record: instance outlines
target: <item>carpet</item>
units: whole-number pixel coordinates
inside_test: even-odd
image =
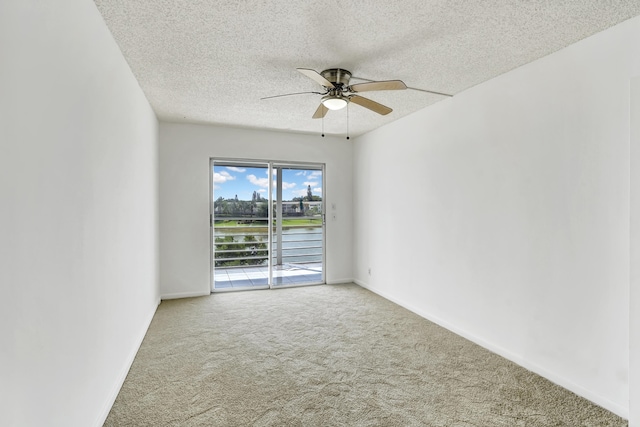
[[[215,294],[205,297],[163,301],[158,309],[122,388],[104,426],[440,426],[444,427],[531,426],[627,426],[625,420],[525,369],[365,289],[349,284]]]

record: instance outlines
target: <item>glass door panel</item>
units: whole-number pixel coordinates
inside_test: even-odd
[[[319,283],[324,283],[324,228],[323,173],[322,167],[316,167],[293,165],[282,165],[274,164],[274,180],[272,184],[272,208],[273,212],[271,258],[273,279],[272,284],[276,286]]]
[[[214,272],[213,290],[249,288],[269,288],[269,211],[268,190],[269,166],[249,163],[213,162],[212,169],[213,194],[212,219],[213,268]]]

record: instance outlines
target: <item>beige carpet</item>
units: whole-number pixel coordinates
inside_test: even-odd
[[[325,286],[217,294],[207,297],[167,301],[160,305],[136,359],[105,424],[111,426],[479,426],[627,426],[626,421],[524,369],[356,285]]]

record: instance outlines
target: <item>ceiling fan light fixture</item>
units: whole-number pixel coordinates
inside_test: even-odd
[[[347,99],[345,98],[333,95],[328,95],[322,98],[322,103],[327,109],[332,110],[338,110],[346,107],[347,103]]]

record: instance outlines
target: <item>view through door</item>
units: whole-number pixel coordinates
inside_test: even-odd
[[[218,160],[211,160],[211,182],[212,291],[219,291],[256,289],[324,283],[324,169],[323,165],[313,164]]]

